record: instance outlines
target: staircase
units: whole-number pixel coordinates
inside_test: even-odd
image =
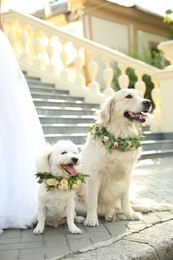
[[[29,77],[25,74],[26,79],[28,83],[33,100],[45,135],[46,141],[51,144],[54,144],[57,140],[68,139],[72,140],[75,143],[80,146],[85,143],[89,126],[95,122],[95,111],[99,108],[99,104],[87,104],[82,97],[74,97],[70,96],[69,91],[55,89],[54,84],[43,83],[39,78],[35,77]],[[144,131],[143,133],[144,137],[143,146],[142,145],[143,150],[142,155],[139,159],[155,158],[153,157],[173,156],[173,133],[152,133],[148,131],[144,127]]]
[[[99,104],[87,104],[82,97],[74,97],[70,96],[69,91],[63,90],[57,90],[53,84],[42,83],[39,78],[25,76],[28,83],[33,100],[44,132],[46,141],[51,144],[53,144],[58,140],[64,140],[69,139],[78,145],[81,145],[85,143],[89,126],[91,126],[95,121],[95,111],[99,108]]]

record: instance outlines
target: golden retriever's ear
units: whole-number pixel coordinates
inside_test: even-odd
[[[50,147],[40,155],[37,157],[36,162],[36,170],[39,172],[50,172],[51,170],[50,165],[50,161],[51,149]]]
[[[114,98],[112,98],[108,100],[105,104],[103,108],[100,112],[100,117],[103,121],[105,124],[109,123],[110,119],[111,119],[111,115],[115,105],[115,101]]]

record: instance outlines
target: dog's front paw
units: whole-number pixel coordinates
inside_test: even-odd
[[[93,217],[87,216],[87,217],[84,222],[84,225],[87,226],[92,226],[92,227],[100,225],[99,224],[98,217],[97,216]]]
[[[109,215],[111,214],[106,214],[105,217],[105,221],[110,222],[112,222],[116,220],[117,218],[116,214],[113,214]]]
[[[83,216],[76,216],[74,219],[75,222],[78,223],[84,223],[85,219]]]
[[[82,232],[82,230],[78,228],[76,226],[74,227],[69,229],[70,233],[75,234],[81,234]]]
[[[38,224],[34,230],[33,229],[33,234],[36,235],[38,235],[43,234],[44,230],[44,226]]]
[[[127,220],[140,220],[142,218],[142,214],[132,211],[125,214],[124,212],[124,214]]]

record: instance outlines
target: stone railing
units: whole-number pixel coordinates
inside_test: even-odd
[[[114,72],[111,63],[116,62],[121,72],[118,80],[120,88],[126,88],[129,84],[129,79],[126,73],[126,68],[132,68],[137,76],[137,80],[134,87],[139,90],[144,94],[146,90],[146,86],[142,78],[144,74],[150,75],[154,85],[152,92],[152,96],[155,106],[154,115],[155,115],[153,132],[160,130],[160,90],[159,86],[158,75],[161,71],[153,67],[119,52],[98,44],[87,39],[78,37],[53,25],[31,16],[15,11],[11,11],[2,15],[5,27],[5,32],[13,47],[22,69],[27,71],[29,75],[35,75],[40,76],[42,80],[55,83],[56,87],[64,88],[70,90],[72,95],[84,96],[87,102],[94,102],[101,103],[104,98],[113,94],[112,81]]]

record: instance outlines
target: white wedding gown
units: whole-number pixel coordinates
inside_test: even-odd
[[[35,220],[37,209],[37,199],[38,185],[35,176],[35,158],[43,146],[44,144],[44,138],[41,126],[38,119],[35,108],[32,101],[28,86],[18,64],[12,49],[4,33],[0,29],[0,235],[5,228],[24,228]]]

